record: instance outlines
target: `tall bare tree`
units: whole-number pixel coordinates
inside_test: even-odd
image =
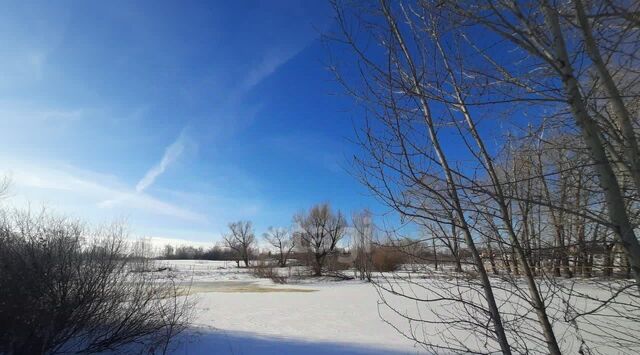
[[[224,236],[226,246],[233,250],[238,258],[238,263],[241,259],[244,263],[245,267],[248,267],[250,263],[250,259],[255,240],[255,236],[252,224],[250,221],[239,221],[237,222],[233,222],[228,225],[229,233]]]
[[[282,267],[286,266],[289,257],[296,245],[295,240],[291,231],[287,228],[279,228],[269,227],[267,231],[263,234],[263,238],[271,245],[277,250],[278,256],[278,265]]]
[[[347,222],[340,211],[334,213],[328,203],[323,203],[312,207],[308,212],[297,214],[294,218],[297,228],[296,236],[299,238],[301,247],[307,248],[312,256],[312,264],[314,275],[321,276],[327,261],[327,258],[335,252],[338,243],[345,235],[347,226]]]
[[[616,167],[616,161],[622,162],[634,183],[638,184],[638,147],[629,107],[629,100],[622,97],[620,85],[624,85],[631,95],[637,97],[637,89],[626,81],[638,82],[636,73],[637,59],[634,53],[638,46],[638,36],[626,12],[609,14],[607,6],[592,6],[588,15],[582,1],[569,2],[541,0],[514,2],[484,0],[461,3],[457,2],[448,3],[451,13],[460,17],[462,22],[477,24],[500,36],[531,56],[528,65],[537,69],[537,77],[522,75],[509,66],[499,65],[492,57],[490,61],[503,84],[508,84],[520,91],[519,100],[546,100],[563,103],[563,109],[569,112],[590,154],[606,203],[610,227],[613,229],[628,257],[637,282],[640,288],[640,246],[628,208],[630,200],[623,188],[624,178]],[[609,125],[590,107],[604,101],[611,104],[615,113],[615,125]],[[631,79],[614,81],[610,71],[615,66],[619,73],[627,73]],[[603,90],[595,90],[591,75],[594,71],[600,80],[596,84]],[[592,27],[599,23],[601,27],[600,36],[595,36]],[[593,93],[605,92],[605,97],[596,97]],[[583,62],[587,62],[587,69],[576,66]],[[490,57],[486,51],[482,51],[481,56]]]
[[[372,219],[372,213],[367,209],[352,215],[352,226],[353,230],[352,237],[352,251],[355,255],[354,265],[360,279],[363,280],[371,281],[373,268],[372,254],[374,245],[374,227]]]
[[[483,291],[482,302],[473,302],[474,311],[465,310],[454,319],[438,314],[441,322],[427,322],[422,318],[405,317],[412,323],[447,324],[493,339],[502,353],[528,351],[532,337],[548,353],[561,354],[561,344],[556,336],[556,324],[565,321],[557,317],[559,297],[548,288],[561,289],[561,282],[549,282],[560,276],[572,277],[580,266],[587,271],[599,234],[616,233],[633,266],[637,199],[634,184],[633,133],[624,127],[625,113],[619,106],[632,107],[630,98],[610,98],[625,91],[637,96],[630,83],[638,82],[634,66],[637,31],[619,30],[616,38],[625,38],[625,42],[600,42],[599,49],[617,50],[619,54],[600,55],[607,66],[620,67],[631,77],[621,90],[619,79],[617,92],[599,83],[608,76],[598,66],[597,52],[584,53],[589,31],[579,24],[576,6],[584,5],[576,1],[492,1],[448,2],[419,0],[396,2],[333,2],[340,32],[336,42],[352,51],[360,78],[341,76],[340,65],[332,66],[336,76],[367,113],[357,141],[365,154],[356,157],[360,180],[407,221],[426,227],[431,235],[413,242],[417,246],[428,238],[443,242],[457,259],[462,280],[471,265],[481,282],[457,283],[435,297],[419,298],[427,305],[447,299],[467,306],[470,298],[462,293]],[[591,25],[598,22],[602,29],[594,39],[606,41],[606,33],[636,26],[632,16],[625,16],[609,2],[601,8],[594,5],[586,16]],[[498,305],[505,293],[531,306],[535,318],[500,311]],[[382,287],[387,293],[419,299],[412,291],[400,291],[390,282]],[[465,343],[448,340],[448,351],[473,351]],[[483,256],[487,256],[496,279],[488,278]],[[509,147],[510,136],[526,141],[513,150]],[[600,16],[617,18],[610,32]],[[433,293],[422,284],[405,278],[404,282]],[[431,339],[420,339],[428,346],[442,351]],[[494,255],[500,255],[504,275]],[[415,331],[404,335],[417,341]],[[544,134],[552,133],[558,140],[549,140]],[[591,184],[594,176],[601,188]],[[591,231],[591,244],[587,240],[587,231]]]

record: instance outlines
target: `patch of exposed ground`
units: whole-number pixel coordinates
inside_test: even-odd
[[[231,293],[259,293],[282,292],[297,292],[302,293],[318,291],[314,289],[282,287],[271,287],[258,284],[254,282],[241,282],[243,281],[236,282],[215,281],[211,282],[195,282],[190,285],[183,286],[183,290],[192,294],[197,293],[210,293],[214,292]]]

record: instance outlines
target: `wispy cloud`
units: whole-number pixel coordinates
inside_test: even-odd
[[[112,208],[118,205],[125,203],[132,206],[136,206],[158,212],[158,213],[171,215],[182,219],[195,220],[204,220],[204,217],[190,213],[190,212],[153,198],[145,194],[145,190],[155,183],[156,179],[166,171],[172,164],[176,162],[183,153],[188,139],[184,128],[174,142],[167,146],[163,155],[160,161],[150,169],[146,173],[143,178],[139,180],[135,187],[135,192],[130,192],[126,191],[113,194],[109,199],[100,202],[96,205],[101,208]]]
[[[297,47],[299,48],[282,50],[283,49],[273,49],[267,52],[259,63],[250,70],[241,85],[241,90],[243,93],[247,92],[257,85],[263,80],[272,74],[281,66],[287,62],[300,51],[304,47]]]
[[[154,183],[157,178],[166,171],[166,169],[178,159],[185,149],[185,145],[186,135],[184,129],[174,142],[167,147],[161,160],[147,172],[143,178],[138,182],[135,188],[136,192],[141,193]]]
[[[320,167],[337,174],[344,174],[346,169],[340,164],[345,161],[345,157],[340,149],[344,143],[333,137],[316,134],[311,134],[303,132],[290,132],[272,136],[264,137],[264,144],[294,157],[300,161]]]
[[[122,204],[129,207],[148,211],[157,214],[175,217],[183,220],[203,222],[207,219],[204,215],[194,212],[157,199],[149,195],[138,193],[132,193],[124,191],[115,192],[118,196],[115,199],[105,200],[97,204],[98,207],[103,208],[111,208],[118,204]]]
[[[112,176],[107,176],[62,165],[54,168],[50,167],[45,167],[40,164],[32,164],[14,163],[8,162],[9,169],[0,172],[0,174],[10,176],[12,184],[17,191],[17,195],[26,198],[29,202],[46,203],[53,197],[54,202],[82,205],[83,213],[90,214],[87,206],[95,205],[98,209],[112,207],[117,204],[121,204],[124,209],[139,210],[148,213],[173,217],[183,220],[201,222],[207,220],[204,215],[158,199],[152,196],[126,188]],[[61,200],[60,196],[65,196]]]
[[[76,122],[86,116],[87,110],[83,108],[66,109],[56,108],[37,108],[37,105],[32,102],[25,102],[2,100],[0,102],[0,115],[3,120],[17,122],[24,124],[36,124],[40,125],[47,124],[57,125]]]

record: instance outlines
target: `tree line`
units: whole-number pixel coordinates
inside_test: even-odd
[[[166,245],[159,257],[163,259],[193,259],[234,261],[238,267],[247,267],[256,266],[257,261],[266,261],[274,262],[268,266],[287,267],[294,261],[295,265],[308,267],[312,276],[321,276],[325,273],[353,268],[360,279],[371,281],[373,271],[394,271],[408,260],[408,254],[397,250],[398,246],[397,241],[381,241],[373,221],[372,213],[366,209],[352,214],[350,224],[342,212],[333,210],[327,202],[312,207],[307,211],[297,213],[293,218],[293,227],[270,227],[261,235],[266,247],[261,252],[258,247],[258,240],[251,220],[228,223],[228,231],[216,245],[207,249],[202,247]],[[431,259],[427,250],[421,260],[415,259],[414,263]],[[451,260],[450,256],[441,256],[440,260]],[[405,244],[410,245],[413,241],[407,240]],[[344,260],[338,260],[341,255]]]
[[[262,236],[264,240],[274,252],[279,266],[285,267],[291,256],[295,255],[297,259],[304,259],[308,261],[316,276],[321,275],[323,268],[327,265],[327,261],[337,253],[339,248],[338,243],[346,236],[348,224],[341,211],[334,212],[328,203],[315,205],[307,211],[294,215],[294,227],[270,227]],[[222,242],[209,249],[186,246],[174,247],[170,245],[165,246],[161,257],[168,259],[197,259],[220,260],[234,260],[240,266],[249,267],[259,253],[255,231],[251,221],[236,221],[228,224],[228,232],[223,235]]]

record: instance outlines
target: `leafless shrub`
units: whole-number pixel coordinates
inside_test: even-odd
[[[254,277],[261,278],[266,278],[271,280],[275,283],[280,284],[286,284],[288,281],[288,276],[280,275],[277,269],[273,265],[263,261],[259,261],[256,266],[252,267],[251,272]]]
[[[339,255],[335,254],[327,258],[326,264],[326,268],[328,272],[339,272],[349,270],[351,270],[353,266],[351,262],[345,261],[340,259]]]
[[[76,221],[55,217],[45,212],[38,213],[0,211],[0,326],[0,352],[11,354],[91,353],[117,349],[126,344],[135,343],[150,349],[166,351],[172,338],[183,330],[188,322],[191,303],[175,282],[156,280],[152,273],[136,272],[131,250],[125,239],[126,233],[122,225],[113,225],[93,230]]]
[[[390,272],[399,270],[400,268],[405,262],[407,258],[406,254],[394,247],[378,246],[373,249],[372,256],[372,265],[374,270],[378,272]]]

